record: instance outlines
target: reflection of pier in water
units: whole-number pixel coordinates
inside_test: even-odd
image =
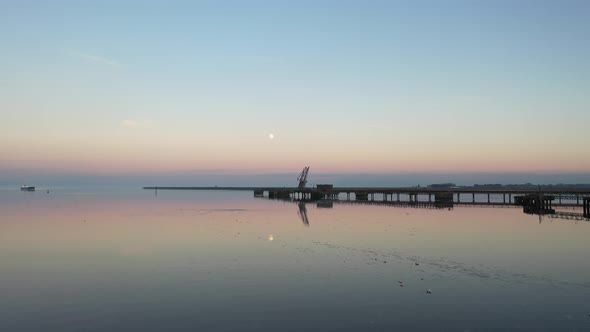
[[[299,209],[298,213],[304,225],[309,227],[309,220],[307,212],[306,204],[316,204],[316,208],[333,208],[334,204],[341,205],[365,205],[407,208],[432,209],[445,209],[452,210],[454,206],[477,207],[518,208],[522,208],[524,214],[539,215],[539,224],[546,217],[553,219],[557,219],[581,221],[590,221],[590,216],[586,213],[590,213],[590,198],[584,198],[584,212],[580,213],[563,211],[557,211],[553,209],[551,203],[554,199],[554,197],[541,194],[531,195],[523,196],[523,200],[517,200],[517,204],[510,204],[493,202],[487,203],[476,202],[454,203],[449,204],[448,200],[445,204],[440,204],[441,202],[401,201],[389,201],[369,200],[365,201],[361,200],[340,200],[336,198],[322,199],[317,200],[311,199],[297,199],[290,197],[276,197],[272,199],[296,203]]]
[[[335,202],[349,202],[355,204],[383,205],[404,207],[427,208],[451,208],[456,205],[502,207],[517,206],[522,207],[524,213],[552,216],[565,219],[572,218],[590,219],[590,190],[572,187],[556,188],[544,190],[500,188],[461,187],[443,188],[421,187],[335,187],[329,184],[323,184],[312,188],[300,187],[144,187],[144,189],[159,190],[202,190],[225,191],[252,191],[255,197],[264,197],[289,201],[318,202],[318,207],[327,207]],[[558,207],[583,207],[583,212],[579,214],[568,213],[564,214],[553,208]],[[304,223],[309,223],[304,208],[300,213],[305,219]]]
[[[381,199],[376,198],[374,193],[369,194],[356,192],[352,200],[349,191],[346,195],[346,199],[340,199],[342,192],[334,193],[330,185],[318,186],[319,192],[309,194],[296,192],[269,192],[268,198],[273,199],[289,200],[301,202],[318,202],[318,207],[331,207],[334,203],[343,204],[355,204],[435,209],[451,209],[455,206],[505,207],[521,207],[524,213],[541,216],[547,216],[554,219],[579,220],[585,220],[590,221],[590,197],[577,193],[558,192],[557,196],[539,191],[530,193],[512,196],[512,193],[502,193],[502,201],[491,201],[492,192],[487,192],[487,201],[476,201],[475,192],[471,193],[472,201],[461,201],[461,193],[445,192],[438,191],[425,193],[418,192],[406,194],[407,200],[401,199],[400,191],[396,195],[397,199],[393,200],[393,194],[388,194],[385,190],[381,195]],[[562,207],[574,207],[579,206],[582,199],[583,213],[558,211],[554,210],[554,205]],[[427,195],[428,200],[420,200],[419,194]],[[567,199],[577,202],[563,202]],[[508,201],[505,200],[508,194]],[[261,197],[259,192],[257,197]]]
[[[438,207],[431,203],[388,202],[376,201],[357,201],[335,200],[329,200],[325,199],[316,201],[306,200],[278,199],[279,200],[296,203],[299,209],[297,213],[305,226],[309,227],[310,223],[306,206],[308,204],[315,204],[317,209],[332,208],[336,205],[366,205],[405,208],[432,209],[443,209],[445,208]],[[539,222],[540,224],[545,216],[551,219],[557,219],[579,221],[590,221],[590,218],[586,217],[581,213],[562,211],[554,211],[551,213],[533,213],[523,211],[524,213],[539,216]],[[493,204],[481,204],[466,203],[462,204],[454,204],[454,206],[475,207],[515,208],[521,208],[521,206],[497,203]],[[448,211],[454,207],[447,207]]]
[[[546,215],[548,218],[555,219],[573,220],[580,221],[590,221],[590,218],[585,217],[583,213],[570,212],[560,211],[556,211],[555,213]]]
[[[309,227],[309,220],[307,214],[306,203],[302,201],[301,201],[299,202],[298,203],[298,207],[299,209],[298,214],[302,220],[302,221],[304,225]]]

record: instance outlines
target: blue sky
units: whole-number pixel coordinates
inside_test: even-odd
[[[408,172],[506,172],[590,173],[590,154],[587,150],[590,84],[590,1],[189,1],[183,2],[131,1],[69,2],[5,1],[0,3],[0,128],[0,169],[107,174],[191,171],[219,169],[240,173],[293,171],[309,164],[318,172],[404,173]]]

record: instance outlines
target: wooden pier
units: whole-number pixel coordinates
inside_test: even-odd
[[[255,197],[267,197],[273,199],[312,200],[328,199],[339,200],[398,202],[416,203],[421,202],[451,202],[455,204],[492,205],[504,204],[509,205],[517,205],[518,197],[541,194],[548,197],[552,197],[551,206],[585,206],[589,210],[590,189],[568,188],[561,188],[549,190],[492,188],[470,187],[439,188],[423,187],[335,187],[331,185],[318,185],[312,188],[284,187],[158,187],[152,186],[143,188],[149,190],[200,190],[223,191],[252,191]]]
[[[555,199],[555,197],[551,195],[547,195],[540,193],[528,194],[523,196],[519,196],[515,198],[515,204],[523,207],[523,212],[529,214],[536,214],[540,215],[551,214],[555,214],[556,210],[552,208],[552,203]]]

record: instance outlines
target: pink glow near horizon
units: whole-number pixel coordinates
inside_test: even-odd
[[[135,172],[140,173],[185,171],[204,171],[217,170],[233,172],[237,174],[293,172],[308,164],[313,166],[314,172],[333,173],[359,172],[364,173],[421,172],[463,172],[467,173],[482,172],[528,172],[532,173],[543,172],[588,172],[590,168],[590,161],[580,160],[576,165],[564,165],[560,160],[544,161],[538,158],[529,160],[516,161],[508,159],[484,160],[469,159],[465,160],[442,160],[404,159],[395,161],[374,159],[370,160],[364,159],[360,160],[352,156],[345,156],[328,160],[311,158],[268,160],[244,160],[233,154],[234,159],[224,158],[205,160],[182,158],[167,160],[163,160],[159,158],[124,158],[120,156],[109,157],[105,156],[78,159],[74,157],[56,156],[50,159],[40,159],[9,161],[0,161],[0,169],[8,170],[12,169],[35,170],[53,172],[70,172],[76,174],[111,174]]]

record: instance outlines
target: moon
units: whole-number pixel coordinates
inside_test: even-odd
[[[274,133],[269,133],[268,136],[269,139],[272,140],[273,140],[275,136]]]

